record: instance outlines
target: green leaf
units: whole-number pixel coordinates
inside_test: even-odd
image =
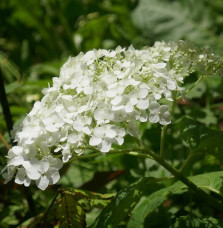
[[[63,194],[63,196],[58,202],[59,204],[57,208],[56,214],[58,219],[59,219],[60,227],[63,228],[68,228],[66,227],[75,228],[83,228],[85,224],[85,213],[82,208],[78,203],[73,196],[67,194]]]
[[[174,184],[168,187],[159,190],[149,195],[144,195],[136,206],[132,211],[131,213],[131,217],[128,223],[128,228],[143,228],[144,226],[144,222],[145,218],[165,201],[170,194],[179,193],[179,191],[185,190],[189,189],[181,182],[179,181]],[[192,177],[188,178],[193,182],[199,187],[203,189],[211,191],[221,195],[223,184],[223,171],[219,171],[221,172],[216,172],[199,175]]]
[[[14,81],[15,79],[19,80],[21,76],[19,70],[18,66],[15,64],[4,55],[4,53],[0,52],[0,65],[5,81],[10,82]]]
[[[169,194],[172,189],[172,185],[170,188],[165,188],[155,192],[150,195],[149,197],[145,196],[142,197],[139,202],[133,210],[131,214],[131,217],[127,227],[130,228],[135,228],[135,227],[139,228],[143,228],[144,226],[144,221],[148,214],[149,214],[162,204],[166,199],[168,194]]]
[[[216,219],[212,218],[208,218],[201,219],[193,215],[190,214],[186,216],[181,216],[179,219],[178,217],[173,227],[171,228],[221,228],[223,224],[222,223],[220,224]]]
[[[22,84],[17,82],[12,82],[14,83],[11,83],[5,86],[6,94],[8,94],[12,92],[22,86]]]
[[[223,133],[222,131],[214,130],[208,128],[198,122],[186,117],[183,117],[180,123],[180,133],[182,138],[189,146],[192,151],[198,153],[213,153],[211,154],[219,153],[223,151]]]
[[[144,194],[148,194],[160,188],[160,185],[154,183],[155,178],[142,178],[141,180],[127,188],[120,191],[107,207],[106,207],[96,219],[94,223],[89,227],[94,228],[98,228],[105,227],[107,228],[112,227],[116,227],[120,222],[124,220],[127,215],[128,215],[138,202],[140,199]]]
[[[80,165],[82,163],[79,161],[75,162],[77,163],[73,163],[76,165],[70,164],[69,166],[67,172],[66,170],[66,175],[63,175],[59,181],[59,183],[63,186],[71,186],[75,188],[78,188],[85,183],[91,180],[94,174],[93,171],[94,171],[93,168],[84,167]],[[74,179],[74,173],[75,175],[75,182]]]

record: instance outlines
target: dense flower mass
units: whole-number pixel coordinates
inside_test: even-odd
[[[24,120],[20,129],[15,135],[16,146],[12,147],[8,153],[8,163],[2,172],[6,183],[15,177],[15,182],[28,187],[33,179],[39,188],[43,190],[50,184],[54,184],[60,179],[59,169],[72,157],[72,153],[82,154],[86,148],[92,147],[104,153],[109,152],[113,143],[123,145],[124,137],[127,133],[134,137],[140,137],[137,122],[144,122],[159,123],[164,126],[171,122],[170,106],[172,99],[173,92],[183,93],[182,85],[184,77],[195,71],[199,71],[202,74],[208,74],[218,71],[218,62],[212,54],[198,50],[183,42],[171,43],[158,42],[152,47],[141,50],[136,50],[131,46],[127,49],[119,47],[112,51],[108,50],[96,50],[90,51],[85,54],[81,53],[76,57],[68,59],[61,69],[60,78],[53,78],[53,86],[43,90],[44,96],[41,101],[35,103],[34,107]]]

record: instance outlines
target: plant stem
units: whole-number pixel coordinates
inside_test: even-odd
[[[197,86],[197,84],[206,76],[203,75],[201,76],[200,76],[196,82],[188,89],[185,91],[185,94],[189,93],[193,88]],[[175,99],[178,100],[183,96],[180,96]]]
[[[165,136],[167,128],[167,125],[164,125],[161,132],[160,148],[160,157],[163,158],[164,156],[164,148]]]
[[[192,190],[200,197],[214,207],[217,208],[222,211],[223,209],[222,205],[219,201],[212,197],[212,196],[201,189],[191,181],[179,171],[172,166],[163,159],[163,158],[152,151],[148,149],[144,149],[144,152],[148,153],[149,155],[150,156],[154,158],[154,160],[155,160],[166,169],[176,177],[176,179],[180,180],[182,182],[188,187]]]
[[[164,156],[164,148],[165,138],[167,127],[169,125],[164,125],[161,132],[160,148],[160,155],[162,159]],[[173,117],[173,113],[176,102],[176,92],[173,92],[172,95],[173,101],[170,109],[170,113]]]
[[[148,158],[153,159],[152,157],[145,153],[139,153],[136,151],[142,151],[142,149],[140,148],[132,148],[128,149],[111,149],[109,153],[110,154],[126,154],[139,157],[140,155],[140,157],[144,157]],[[68,161],[70,162],[74,160],[79,160],[91,158],[96,157],[99,155],[102,155],[102,152],[100,152],[95,149],[94,148],[95,152],[96,150],[97,152],[90,154],[86,155],[82,155],[78,156],[79,155],[74,155],[74,157]],[[90,148],[86,148],[84,149],[88,149]]]
[[[183,173],[185,169],[190,162],[193,157],[193,155],[191,151],[190,152],[188,156],[184,162],[179,170],[179,172]]]
[[[0,131],[0,139],[8,151],[10,148],[10,147],[6,141],[1,133]]]
[[[57,198],[58,194],[59,196],[60,190],[61,189],[58,189],[55,196],[54,197],[51,202],[49,206],[44,214],[43,219],[41,223],[41,228],[44,228],[46,224],[45,225],[47,217],[49,212]]]

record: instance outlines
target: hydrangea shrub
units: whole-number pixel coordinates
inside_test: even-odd
[[[43,190],[49,185],[57,183],[60,178],[59,171],[65,163],[71,159],[73,154],[82,155],[86,149],[93,148],[104,153],[109,152],[113,144],[123,145],[125,134],[129,134],[133,137],[139,137],[140,133],[137,123],[142,122],[158,123],[162,125],[167,125],[171,123],[171,113],[170,108],[177,94],[184,95],[183,82],[184,78],[194,72],[198,72],[202,75],[221,74],[220,61],[211,53],[202,49],[198,49],[183,41],[175,43],[156,42],[154,46],[138,51],[131,46],[126,49],[119,46],[114,50],[92,50],[85,54],[81,53],[75,57],[70,57],[66,63],[62,66],[59,77],[53,78],[53,85],[43,90],[44,96],[41,101],[36,102],[33,108],[23,121],[19,130],[15,132],[15,141],[17,145],[11,148],[8,153],[8,165],[1,171],[6,183],[15,177],[15,183],[29,186],[32,181],[36,182],[37,187]]]

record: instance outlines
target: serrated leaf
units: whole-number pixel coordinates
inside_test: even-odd
[[[201,219],[194,215],[189,215],[185,216],[182,216],[176,220],[176,221],[172,228],[221,228],[223,224],[221,221],[221,225],[216,219],[212,218],[206,219],[208,218]]]
[[[183,117],[180,123],[180,133],[182,138],[189,146],[192,151],[198,153],[213,153],[211,154],[219,153],[223,151],[223,132],[221,131],[213,130],[206,127],[198,122],[186,117]]]
[[[67,194],[63,194],[63,197],[59,200],[59,204],[57,208],[56,214],[58,219],[59,219],[59,224],[61,228],[68,228],[66,227],[73,228],[83,228],[85,225],[85,214],[82,208],[74,198],[73,196]]]
[[[144,226],[144,222],[145,218],[165,201],[170,194],[178,193],[183,190],[187,190],[187,186],[186,186],[181,182],[179,181],[174,184],[168,187],[159,190],[153,193],[148,196],[143,196],[131,213],[131,217],[128,223],[128,228],[143,228]],[[206,190],[209,190],[221,195],[223,184],[223,173],[221,170],[220,172],[216,172],[199,175],[188,178],[197,185],[197,186]]]

